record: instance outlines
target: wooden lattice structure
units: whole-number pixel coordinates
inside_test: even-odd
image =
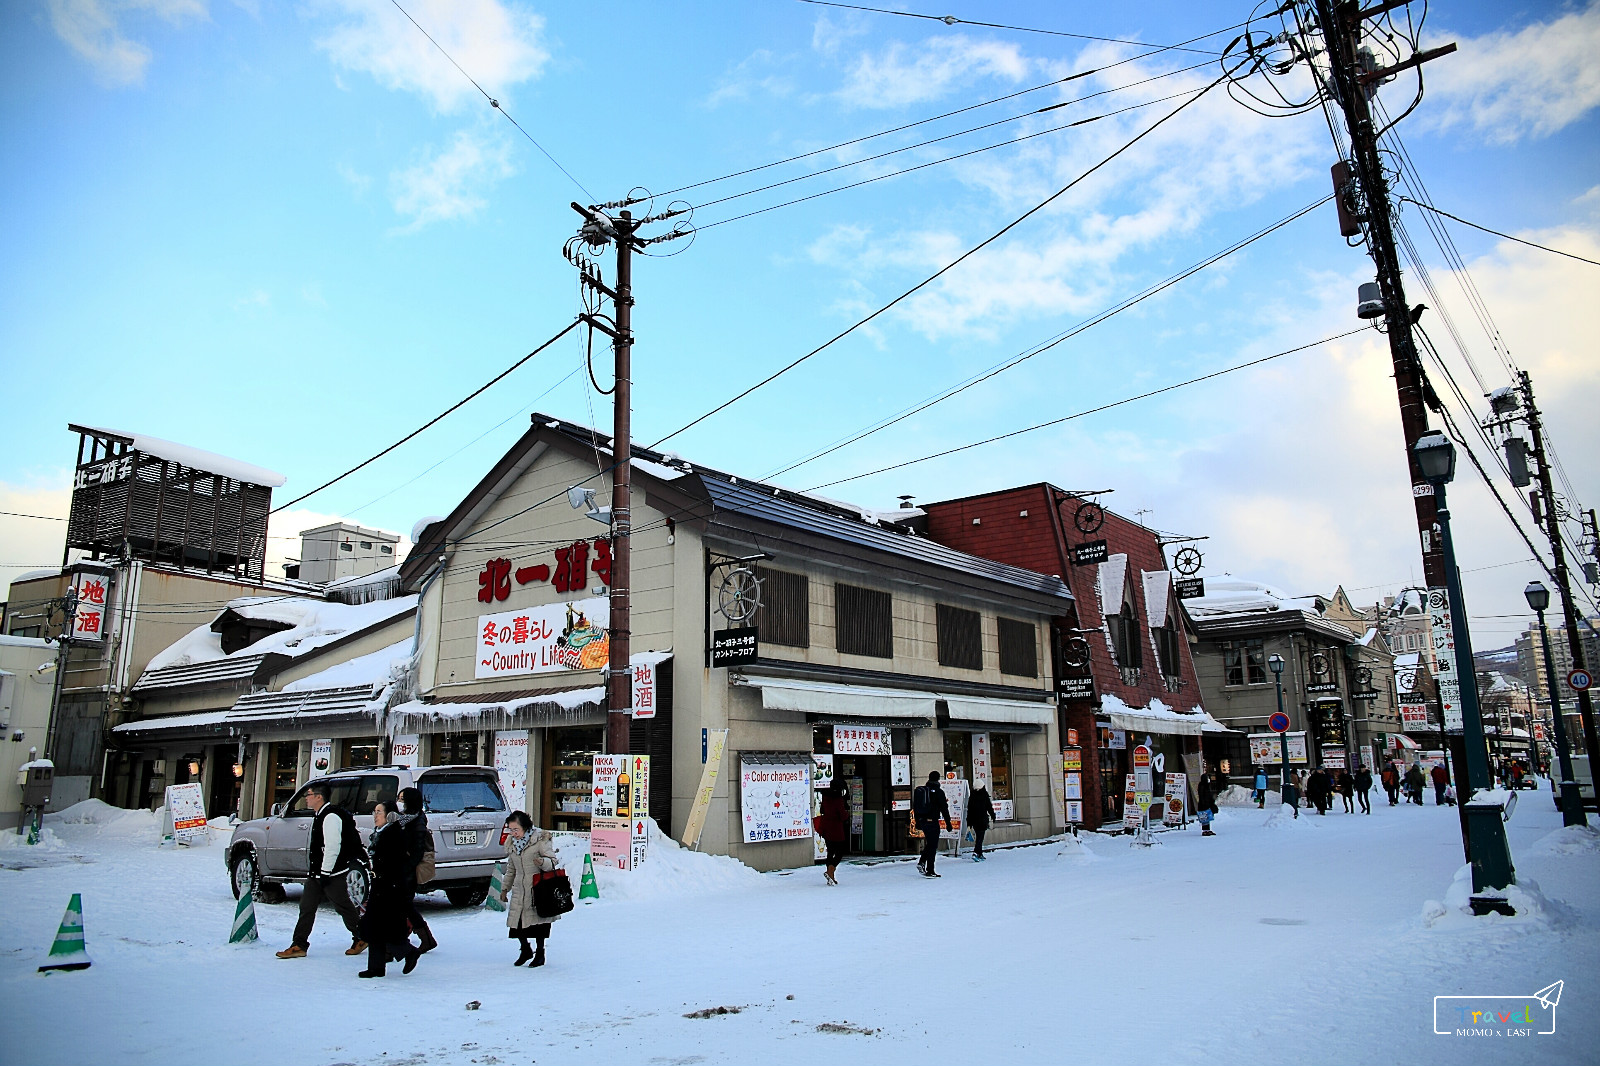
[[[226,572],[245,579],[262,581],[272,488],[283,483],[282,475],[169,442],[97,428],[69,425],[80,437],[66,548],[88,551],[97,559],[130,557],[212,572]]]

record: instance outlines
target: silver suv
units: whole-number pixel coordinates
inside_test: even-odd
[[[327,787],[329,800],[352,813],[364,844],[372,832],[374,804],[412,785],[421,791],[435,848],[436,875],[423,891],[443,889],[452,905],[473,907],[485,899],[493,866],[506,855],[502,829],[509,812],[492,766],[455,765],[432,767],[383,766],[337,771],[314,782]],[[305,799],[309,784],[300,788],[288,802],[275,805],[271,816],[237,824],[224,854],[235,899],[250,890],[256,900],[267,903],[283,902],[285,884],[306,880],[313,813]],[[363,860],[349,875],[349,895],[358,907],[365,901],[369,876]]]

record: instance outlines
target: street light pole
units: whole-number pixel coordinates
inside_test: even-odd
[[[1284,659],[1280,656],[1275,654],[1268,657],[1268,664],[1273,674],[1277,701],[1277,709],[1280,714],[1284,713],[1283,696],[1281,684],[1281,677],[1284,667]],[[1280,775],[1280,803],[1287,797],[1287,790],[1289,767],[1289,753],[1285,731],[1280,733],[1281,770]]]
[[[1561,808],[1564,826],[1588,825],[1580,789],[1573,777],[1570,755],[1560,709],[1552,652],[1545,620],[1545,611],[1549,603],[1549,592],[1541,582],[1533,581],[1524,590],[1525,599],[1535,611],[1538,621],[1553,722],[1554,736],[1559,760]]]

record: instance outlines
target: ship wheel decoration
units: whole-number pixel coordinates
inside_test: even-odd
[[[1357,683],[1364,689],[1369,689],[1372,683],[1373,675],[1370,668],[1364,666],[1358,668],[1355,673]]]
[[[1326,675],[1330,669],[1330,663],[1328,657],[1324,654],[1319,652],[1312,655],[1310,661],[1310,665],[1313,673],[1319,676]]]
[[[760,588],[761,582],[749,568],[741,567],[730,571],[722,579],[718,594],[718,610],[729,622],[741,623],[751,620],[761,605]]]
[[[1104,518],[1104,511],[1097,503],[1090,501],[1084,501],[1077,507],[1074,517],[1074,524],[1081,533],[1091,534],[1099,530],[1103,524]]]
[[[1087,641],[1081,637],[1073,637],[1064,643],[1062,651],[1062,657],[1065,664],[1070,667],[1077,668],[1088,664],[1090,656],[1090,647]]]
[[[1187,547],[1180,550],[1174,558],[1174,567],[1181,574],[1185,576],[1191,576],[1200,570],[1203,562],[1203,556],[1199,550],[1193,547]]]

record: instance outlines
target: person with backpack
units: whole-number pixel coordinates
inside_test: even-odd
[[[505,824],[508,833],[505,878],[499,899],[507,904],[508,937],[519,940],[521,951],[513,965],[528,965],[530,969],[545,966],[545,943],[551,932],[551,924],[561,916],[541,914],[537,908],[535,887],[544,877],[560,869],[560,861],[550,832],[535,828],[529,815],[521,810],[512,812]],[[530,937],[537,942],[537,950],[529,945]]]
[[[1420,806],[1423,802],[1422,797],[1424,785],[1424,776],[1419,764],[1412,764],[1406,772],[1403,780],[1410,802]]]
[[[974,834],[973,860],[978,863],[986,860],[983,850],[983,842],[987,830],[994,820],[994,808],[987,785],[980,785],[969,797],[966,810],[966,819]]]
[[[915,789],[913,797],[913,816],[923,837],[923,844],[918,864],[919,871],[926,877],[940,877],[935,871],[935,860],[940,841],[940,824],[948,824],[951,817],[947,798],[939,782],[940,774],[936,771],[930,771],[926,784]]]
[[[304,958],[307,954],[318,907],[324,899],[331,901],[352,938],[352,943],[345,953],[354,957],[367,949],[359,928],[360,916],[348,893],[347,874],[364,856],[363,845],[351,814],[337,804],[329,802],[327,784],[315,782],[307,787],[304,798],[314,817],[309,840],[308,875],[299,905],[299,913],[290,947],[276,953],[280,959]]]
[[[1266,792],[1268,787],[1268,777],[1265,767],[1257,766],[1254,780],[1254,798],[1258,809],[1264,809]]]
[[[412,863],[415,873],[415,885],[419,888],[433,879],[435,871],[435,848],[424,807],[424,799],[420,790],[413,785],[399,792],[399,819],[404,829],[408,858]],[[439,946],[418,908],[413,893],[408,916],[411,929],[417,934],[420,942],[420,953],[426,953]]]
[[[1354,778],[1354,786],[1356,795],[1363,813],[1370,815],[1371,811],[1369,798],[1369,794],[1373,784],[1373,777],[1371,771],[1363,764],[1358,764],[1358,768]]]
[[[1212,836],[1216,835],[1211,828],[1212,818],[1218,813],[1213,786],[1209,775],[1203,774],[1199,777],[1198,792],[1198,817],[1202,826],[1202,836]]]
[[[1398,805],[1398,799],[1400,780],[1392,762],[1381,772],[1381,779],[1383,787],[1386,792],[1390,806]]]
[[[1449,774],[1442,762],[1431,767],[1430,776],[1434,789],[1436,806],[1445,804],[1445,789],[1450,783]]]

